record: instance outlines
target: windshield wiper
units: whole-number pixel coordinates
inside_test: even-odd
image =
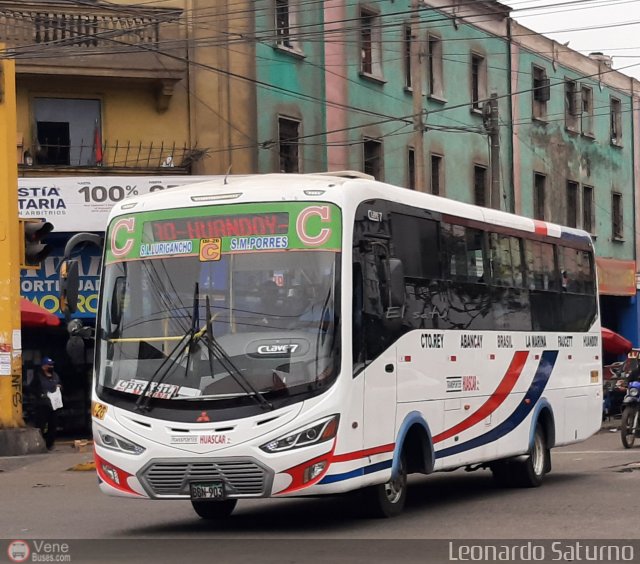
[[[251,382],[235,365],[224,349],[220,346],[213,334],[212,319],[209,296],[207,294],[206,299],[207,319],[205,333],[199,333],[196,340],[202,340],[205,344],[209,352],[210,366],[213,367],[211,356],[215,356],[227,373],[231,376],[247,395],[253,397],[260,406],[265,409],[274,410],[273,406]]]
[[[176,361],[172,358],[175,354],[177,359],[182,355],[187,347],[189,347],[189,356],[187,357],[186,368],[188,373],[189,361],[191,355],[194,338],[196,334],[197,320],[199,316],[198,309],[199,289],[197,281],[195,284],[193,306],[190,331],[186,332],[171,352],[165,358],[157,369],[153,373],[136,402],[136,409],[140,411],[150,411],[150,402],[154,392],[162,381],[169,373],[170,367],[166,369],[163,374],[162,370],[171,359],[174,365]]]
[[[153,392],[163,380],[169,373],[169,368],[162,373],[162,369],[174,355],[179,358],[188,347],[188,355],[186,361],[185,377],[187,376],[191,357],[195,344],[201,339],[209,351],[209,359],[212,376],[213,374],[213,355],[218,360],[224,369],[236,382],[247,396],[251,397],[264,409],[272,410],[273,406],[252,384],[240,371],[214,337],[212,329],[212,319],[209,296],[206,297],[207,321],[205,328],[198,330],[199,320],[199,285],[196,281],[194,292],[194,298],[190,329],[183,337],[154,373],[145,387],[140,398],[136,402],[136,409],[149,411]]]

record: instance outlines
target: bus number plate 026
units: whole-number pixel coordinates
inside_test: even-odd
[[[217,499],[221,500],[225,498],[224,482],[220,481],[215,481],[211,482],[190,482],[190,493],[191,499],[197,500],[204,499],[211,499],[215,500]]]

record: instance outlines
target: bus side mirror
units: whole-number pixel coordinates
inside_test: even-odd
[[[76,312],[77,308],[79,285],[79,263],[77,259],[65,259],[60,266],[60,309],[65,315]]]
[[[395,258],[389,258],[388,261],[389,287],[389,308],[402,308],[405,303],[405,289],[404,270],[402,260]]]

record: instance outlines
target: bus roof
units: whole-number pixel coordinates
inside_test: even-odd
[[[327,201],[335,203],[344,209],[355,209],[362,201],[378,199],[393,201],[408,205],[431,210],[439,213],[551,237],[591,243],[591,236],[585,231],[479,206],[411,190],[377,181],[369,175],[356,171],[332,172],[300,174],[285,173],[218,176],[206,181],[199,179],[195,183],[183,185],[166,190],[125,199],[114,206],[109,217],[109,222],[116,216],[143,211],[192,207],[221,203],[244,203],[265,201]]]

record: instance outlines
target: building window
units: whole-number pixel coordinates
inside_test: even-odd
[[[415,153],[415,149],[409,147],[407,154],[407,187],[412,190],[416,190],[416,170]]]
[[[478,111],[482,111],[482,105],[487,97],[486,61],[484,57],[476,54],[472,54],[471,59],[471,104],[472,110]]]
[[[411,56],[412,36],[411,27],[407,25],[404,28],[404,58],[405,80],[405,88],[412,88],[411,61]]]
[[[487,205],[487,168],[480,165],[474,165],[474,201],[475,205],[486,207]]]
[[[594,114],[593,97],[593,91],[591,88],[583,86],[582,89],[581,101],[582,105],[582,113],[581,117],[582,123],[582,133],[589,136],[593,136],[593,118]]]
[[[533,76],[532,93],[533,103],[532,112],[533,118],[543,120],[547,118],[547,103],[550,99],[550,82],[545,69],[534,65],[532,74]]]
[[[430,178],[431,184],[431,193],[435,195],[444,195],[443,178],[443,157],[438,155],[431,154],[431,174]]]
[[[276,40],[276,45],[290,49],[297,48],[296,42],[292,34],[292,29],[296,24],[296,13],[294,5],[290,0],[275,0]]]
[[[103,163],[101,131],[101,104],[99,100],[84,99],[36,98],[34,102],[35,132],[36,145],[33,149],[34,164],[84,166],[93,166]]]
[[[621,102],[619,99],[611,98],[610,111],[610,129],[611,143],[617,145],[621,144],[622,138],[622,121]]]
[[[567,181],[566,206],[566,226],[576,228],[578,225],[578,183],[571,181]]]
[[[612,193],[612,234],[614,239],[621,240],[623,239],[623,220],[622,197],[621,193]]]
[[[568,130],[574,131],[578,131],[579,121],[580,114],[582,110],[582,105],[580,99],[581,90],[579,90],[577,82],[572,80],[565,80],[565,125]]]
[[[534,183],[533,206],[533,211],[534,219],[546,221],[546,212],[545,214],[546,206],[546,176],[538,173],[534,173]]]
[[[363,145],[363,157],[364,163],[363,168],[363,172],[372,176],[378,180],[382,180],[382,144],[380,141],[371,139],[365,139]]]
[[[368,75],[381,76],[381,48],[379,19],[378,15],[368,10],[362,9],[360,13],[360,34],[361,56],[361,73]]]
[[[594,189],[590,186],[583,186],[583,195],[582,204],[583,216],[582,229],[592,234],[595,233],[594,229],[595,225],[594,208]]]
[[[298,142],[300,131],[300,122],[298,121],[285,118],[279,118],[278,122],[279,130],[279,154],[280,172],[289,173],[293,173],[300,172],[299,159]]]
[[[443,99],[444,95],[442,42],[440,38],[429,35],[428,44],[428,49],[427,66],[429,96]]]

